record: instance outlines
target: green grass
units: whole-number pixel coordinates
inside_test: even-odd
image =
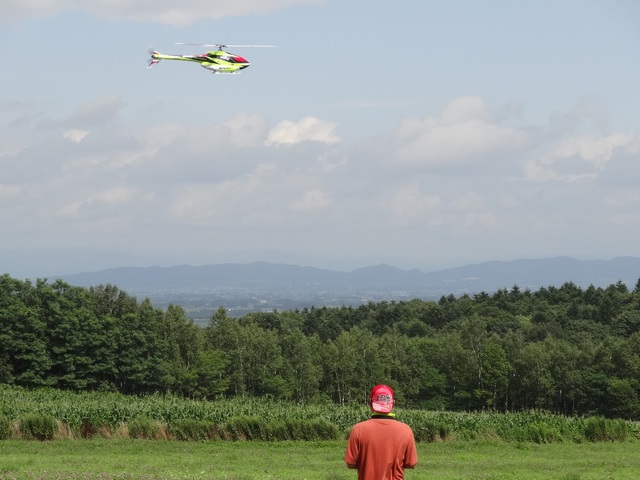
[[[0,441],[0,479],[60,480],[65,479],[89,480],[140,479],[144,480],[177,479],[246,480],[304,479],[313,480],[356,480],[356,473],[345,468],[342,460],[346,441],[308,442],[234,442],[224,441],[190,442],[170,441],[95,439],[89,440],[23,441],[15,440]],[[640,478],[640,459],[637,442],[559,443],[546,444],[478,441],[418,443],[419,464],[415,470],[406,472],[406,480],[430,479],[449,480],[604,480],[635,480]]]

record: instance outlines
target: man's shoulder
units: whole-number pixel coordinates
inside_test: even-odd
[[[372,419],[368,419],[355,423],[353,426],[354,429],[362,428],[366,428],[366,426],[370,424],[371,420]]]
[[[392,425],[399,429],[411,429],[409,425],[395,418],[389,418],[373,417],[362,421],[355,424],[353,428],[365,428],[369,426],[374,426],[383,423],[388,425]]]
[[[407,429],[411,430],[411,427],[406,423],[400,420],[395,420],[395,424],[399,425],[398,426],[397,428]]]

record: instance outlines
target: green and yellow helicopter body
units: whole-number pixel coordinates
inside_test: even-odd
[[[151,68],[163,60],[173,60],[199,63],[204,68],[215,74],[235,74],[248,67],[251,63],[243,57],[226,51],[223,49],[229,45],[222,44],[197,44],[203,46],[216,46],[219,50],[209,51],[201,54],[189,55],[166,55],[154,50],[151,53],[151,58],[147,68]],[[232,47],[271,47],[271,45],[232,45]],[[186,46],[192,44],[182,44]]]

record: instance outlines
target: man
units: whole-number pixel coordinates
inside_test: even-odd
[[[345,458],[346,467],[358,470],[358,480],[403,480],[405,468],[413,469],[417,463],[417,454],[413,432],[408,425],[397,420],[392,412],[395,402],[393,389],[385,385],[376,385],[371,391],[369,404],[372,411],[372,418],[356,424],[350,433]]]

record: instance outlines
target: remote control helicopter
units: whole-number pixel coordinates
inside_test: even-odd
[[[243,57],[223,50],[228,47],[234,48],[239,47],[273,47],[273,45],[238,45],[216,44],[205,44],[177,43],[177,45],[198,45],[204,47],[217,47],[217,50],[208,51],[202,54],[186,55],[167,55],[154,50],[150,51],[151,58],[147,67],[149,69],[153,67],[162,60],[173,60],[199,63],[204,68],[210,71],[214,74],[236,74],[250,65],[250,62]]]

